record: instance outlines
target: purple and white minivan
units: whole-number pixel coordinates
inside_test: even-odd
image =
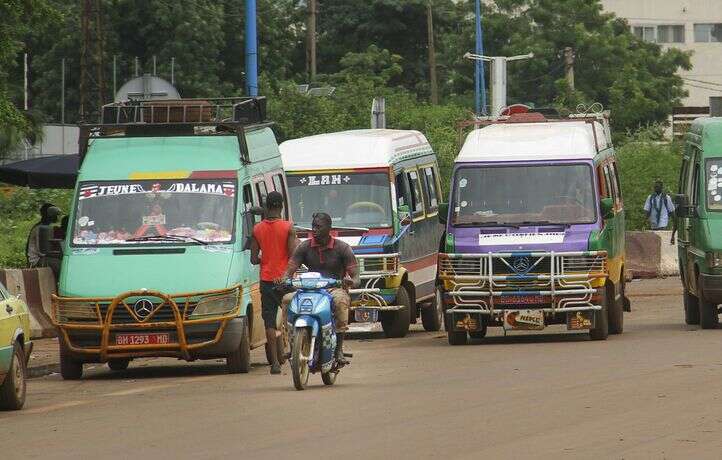
[[[454,164],[448,208],[438,213],[446,228],[438,264],[437,301],[443,304],[445,324],[450,345],[466,344],[468,337],[483,338],[489,326],[502,327],[506,330],[540,330],[549,325],[566,325],[566,329],[588,331],[592,339],[605,340],[609,333],[621,333],[623,328],[624,290],[624,213],[615,157],[609,134],[607,119],[603,116],[548,120],[539,114],[527,114],[520,122],[517,116],[491,122],[478,122],[468,135]]]

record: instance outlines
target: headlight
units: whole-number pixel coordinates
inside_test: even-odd
[[[712,268],[717,268],[722,267],[722,252],[715,251],[713,252],[707,252],[706,257],[707,265]]]
[[[238,295],[225,295],[223,296],[207,297],[200,300],[191,315],[191,317],[213,315],[221,315],[229,312],[236,308],[238,301]]]

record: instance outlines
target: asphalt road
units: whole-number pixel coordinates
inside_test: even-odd
[[[461,347],[448,346],[444,333],[423,333],[418,325],[406,339],[387,340],[374,332],[348,342],[354,358],[333,387],[323,387],[319,375],[311,376],[312,387],[302,392],[294,391],[288,365],[281,376],[270,376],[262,354],[254,351],[254,367],[248,375],[227,375],[221,362],[186,363],[165,359],[135,361],[126,372],[113,373],[101,365],[90,370],[81,382],[63,382],[57,374],[29,381],[27,408],[20,412],[0,413],[0,458],[198,458],[333,458],[721,458],[722,452],[722,330],[704,330],[684,325],[678,278],[631,283],[633,313],[626,314],[625,334],[594,343],[582,335],[558,334],[500,336],[495,330],[486,340]]]

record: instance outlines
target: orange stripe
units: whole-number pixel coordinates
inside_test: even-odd
[[[432,254],[412,261],[406,261],[402,262],[403,267],[408,271],[413,272],[431,266],[437,262],[437,252]]]

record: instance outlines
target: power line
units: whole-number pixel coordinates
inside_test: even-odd
[[[722,83],[712,82],[695,79],[686,77],[682,77],[683,80],[690,81],[698,83],[722,87]]]
[[[696,85],[691,83],[686,83],[686,86],[688,86],[706,90],[718,92],[722,93],[722,88],[718,88],[708,87],[700,85]]]

